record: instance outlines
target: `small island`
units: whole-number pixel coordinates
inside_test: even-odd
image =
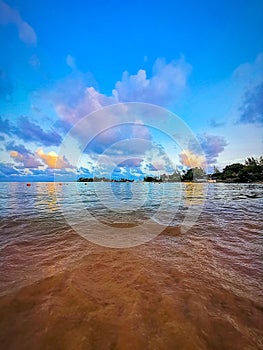
[[[92,178],[86,178],[80,177],[78,180],[78,182],[134,182],[134,179],[123,179],[125,178],[117,179],[109,179],[104,177],[100,178],[96,177]]]

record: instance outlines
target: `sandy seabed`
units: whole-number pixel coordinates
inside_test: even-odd
[[[180,228],[168,228],[158,237],[149,243],[136,247],[124,249],[103,248],[92,244],[69,230],[65,236],[60,236],[58,246],[49,252],[47,243],[46,255],[50,258],[42,262],[38,276],[23,286],[11,288],[8,293],[2,293],[0,300],[0,343],[2,349],[88,349],[128,349],[172,349],[262,349],[263,310],[262,299],[255,288],[246,284],[247,273],[246,263],[233,265],[237,260],[233,252],[231,257],[223,247],[217,247],[205,237],[200,237],[197,229],[184,236],[180,234]],[[38,254],[36,249],[31,256],[27,244],[8,245],[6,252],[10,257],[7,261],[4,274],[14,273],[15,258],[27,267],[22,274],[37,263]],[[37,245],[37,237],[35,242],[31,242],[32,247]]]

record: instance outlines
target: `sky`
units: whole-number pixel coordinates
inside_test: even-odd
[[[263,110],[263,1],[259,0],[183,1],[126,1],[78,0],[74,1],[44,0],[0,0],[0,181],[54,181],[73,181],[80,177],[98,176],[141,179],[145,175],[158,175],[201,165],[210,173],[215,166],[221,170],[228,164],[245,161],[247,157],[263,155],[262,134]]]

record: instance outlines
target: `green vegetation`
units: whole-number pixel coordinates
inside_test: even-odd
[[[164,181],[160,178],[148,176],[145,176],[143,181],[146,182],[161,182]]]
[[[255,182],[259,182],[263,181],[263,157],[261,156],[258,160],[253,157],[249,158],[245,161],[245,164],[237,163],[232,164],[225,167],[222,172],[219,172],[218,169],[215,169],[213,174],[209,176],[210,178],[220,182]]]
[[[176,170],[173,174],[169,175],[164,174],[159,177],[155,177],[149,176],[144,177],[144,182],[179,182],[184,181],[188,182],[189,181],[193,181],[197,182],[206,181],[208,176],[202,168],[195,167],[183,172],[181,174],[177,171]]]
[[[184,170],[182,177],[182,181],[206,181],[207,179],[207,175],[204,170],[204,169],[197,167],[187,170],[186,173]]]
[[[93,178],[86,178],[80,177],[78,180],[78,182],[93,182]]]

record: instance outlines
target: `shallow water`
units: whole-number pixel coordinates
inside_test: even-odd
[[[0,344],[3,349],[224,349],[263,349],[263,289],[262,232],[263,184],[166,184],[118,183],[74,184],[33,183],[29,188],[23,183],[1,183],[0,220]],[[143,244],[131,246],[127,233],[131,227],[137,232],[138,237],[147,235],[147,223],[151,220],[161,227],[159,236]],[[120,236],[127,248],[119,249],[102,246],[85,239],[92,236],[74,231],[83,224],[98,239],[97,243],[106,243],[101,237],[110,236],[114,230],[119,231],[117,240],[113,241],[118,247]],[[189,228],[183,232],[182,227]]]

